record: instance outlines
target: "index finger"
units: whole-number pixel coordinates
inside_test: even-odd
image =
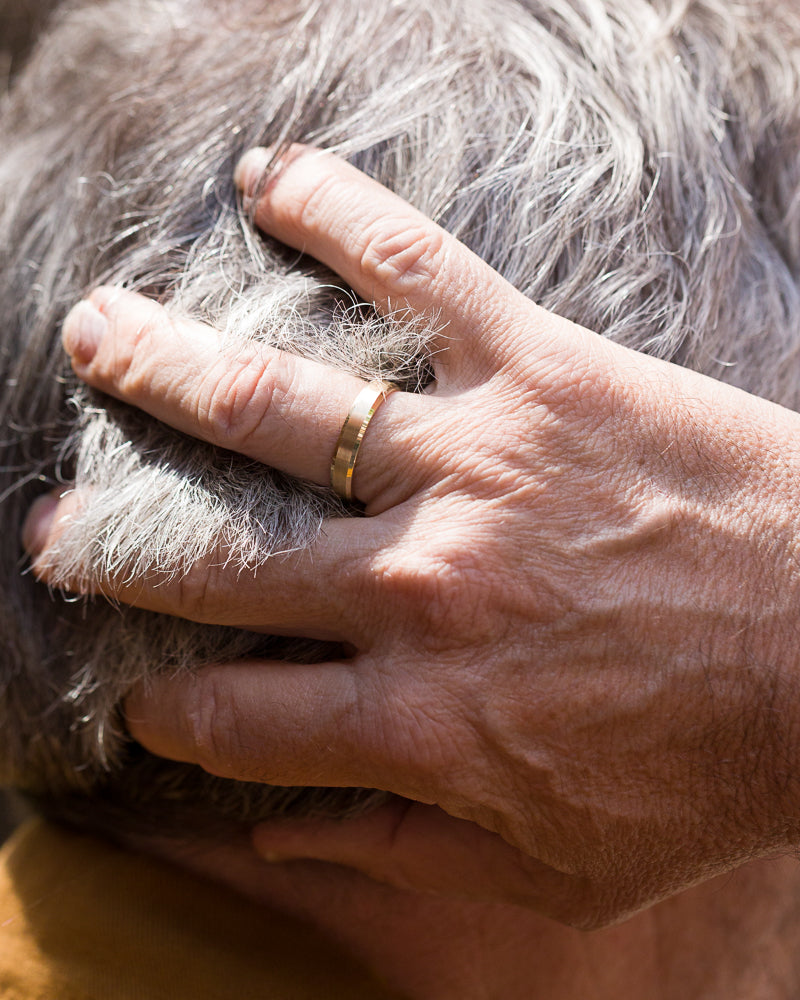
[[[503,335],[522,321],[529,327],[548,316],[458,240],[398,196],[345,161],[329,153],[294,144],[277,161],[267,149],[253,148],[240,160],[234,176],[246,200],[256,198],[254,220],[266,233],[326,264],[339,274],[360,296],[385,312],[403,308],[435,317],[444,329],[434,360],[438,373],[459,382],[481,380],[498,369],[497,356],[502,353]]]

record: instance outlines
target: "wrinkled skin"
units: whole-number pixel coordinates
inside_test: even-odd
[[[599,927],[754,856],[793,849],[798,840],[798,584],[795,555],[800,506],[800,416],[725,385],[622,348],[535,306],[451,237],[383,188],[332,156],[293,147],[267,185],[258,186],[266,156],[249,153],[236,176],[247,197],[259,191],[254,217],[265,232],[328,263],[368,302],[437,315],[443,330],[433,359],[436,381],[425,395],[393,394],[377,409],[359,456],[353,488],[372,518],[328,522],[317,544],[249,576],[210,560],[179,583],[105,581],[102,588],[117,599],[196,620],[341,640],[349,655],[321,666],[252,662],[156,681],[127,700],[129,730],[150,750],[230,777],[281,784],[362,785],[391,790],[406,798],[350,823],[272,823],[254,831],[255,846],[267,857],[324,859],[351,866],[392,884],[522,904],[575,926]],[[360,386],[358,379],[263,348],[226,355],[215,331],[185,322],[133,293],[101,288],[71,313],[63,335],[77,375],[180,429],[294,474],[325,484],[339,429]],[[59,531],[85,499],[74,494],[40,501],[28,520],[27,541],[42,579],[55,575]]]

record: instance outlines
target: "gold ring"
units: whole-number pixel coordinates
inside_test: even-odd
[[[382,402],[399,388],[388,381],[374,380],[365,385],[354,401],[342,427],[331,462],[331,485],[335,493],[346,501],[352,501],[352,480],[358,452],[369,423]]]

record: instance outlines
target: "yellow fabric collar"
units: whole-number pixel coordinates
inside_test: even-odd
[[[310,927],[252,903],[221,887],[194,877],[171,866],[34,819],[20,829],[0,854],[0,995],[6,1000],[212,1000],[255,998],[259,1000],[328,1000],[350,998],[378,1000],[392,996],[349,958]]]

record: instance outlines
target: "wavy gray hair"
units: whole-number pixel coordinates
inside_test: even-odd
[[[52,815],[97,829],[181,830],[290,812],[341,812],[370,805],[376,792],[330,789],[275,789],[215,779],[196,768],[155,759],[127,738],[117,712],[122,694],[138,678],[245,655],[325,656],[321,644],[276,640],[50,593],[26,574],[18,536],[25,511],[45,484],[74,479],[92,500],[56,554],[60,570],[92,582],[108,572],[178,574],[220,546],[242,565],[258,565],[278,551],[310,543],[326,515],[345,513],[332,495],[186,437],[75,383],[58,344],[58,328],[67,308],[97,282],[121,282],[225,330],[230,338],[264,341],[367,376],[389,376],[414,389],[427,379],[426,344],[432,331],[401,316],[382,319],[322,267],[258,235],[237,201],[231,179],[236,158],[249,146],[301,141],[335,149],[440,222],[532,299],[617,341],[697,369],[793,407],[800,403],[800,14],[791,0],[436,0],[110,0],[76,5],[58,14],[2,105],[0,120],[0,374],[2,539],[0,589],[0,781],[23,790]]]

